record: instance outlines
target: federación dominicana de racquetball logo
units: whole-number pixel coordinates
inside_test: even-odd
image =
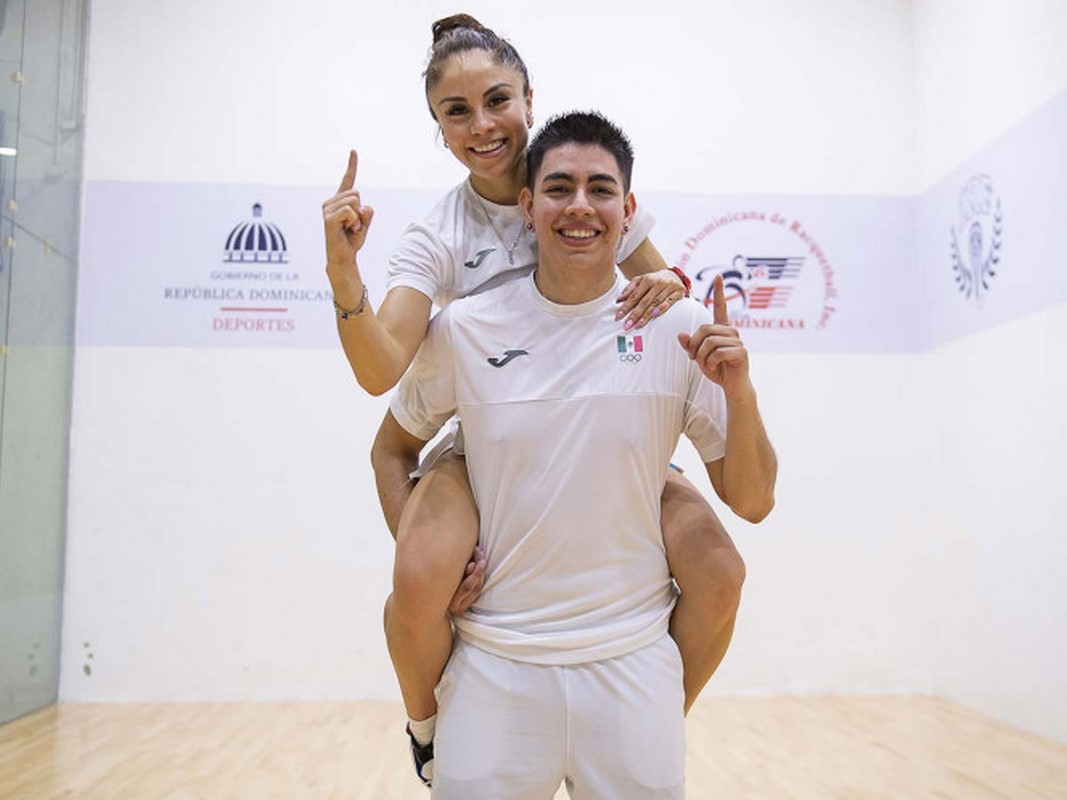
[[[789,331],[825,328],[836,311],[837,294],[832,263],[815,238],[800,221],[775,212],[753,211],[732,211],[714,217],[684,241],[684,250],[677,262],[694,280],[693,294],[711,306],[713,279],[720,273],[723,277],[731,324],[738,328],[756,328]]]

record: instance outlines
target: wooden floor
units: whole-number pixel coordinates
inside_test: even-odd
[[[61,704],[0,727],[0,798],[13,799],[76,798],[80,800],[215,800],[321,798],[381,800],[428,800],[430,794],[415,782],[408,760],[400,704],[385,702],[349,703],[117,704]],[[1042,798],[1067,799],[1067,748],[933,698],[782,697],[776,698],[704,698],[688,719],[687,797],[692,799],[809,798],[920,800],[945,797],[966,800]]]

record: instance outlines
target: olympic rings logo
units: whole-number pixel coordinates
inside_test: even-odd
[[[619,357],[619,361],[622,363],[636,363],[641,361],[642,357],[641,353],[628,353],[626,354],[621,354]]]

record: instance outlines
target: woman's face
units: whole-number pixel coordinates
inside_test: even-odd
[[[516,69],[496,63],[488,52],[478,50],[469,50],[455,54],[446,61],[439,81],[429,92],[428,99],[442,130],[446,144],[458,160],[481,182],[510,181],[523,177],[529,126],[532,122],[532,93],[524,93],[522,75]]]

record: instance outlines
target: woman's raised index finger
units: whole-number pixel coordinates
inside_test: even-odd
[[[340,185],[338,189],[338,193],[352,189],[354,185],[357,171],[358,161],[358,156],[356,150],[350,150],[347,168]]]

